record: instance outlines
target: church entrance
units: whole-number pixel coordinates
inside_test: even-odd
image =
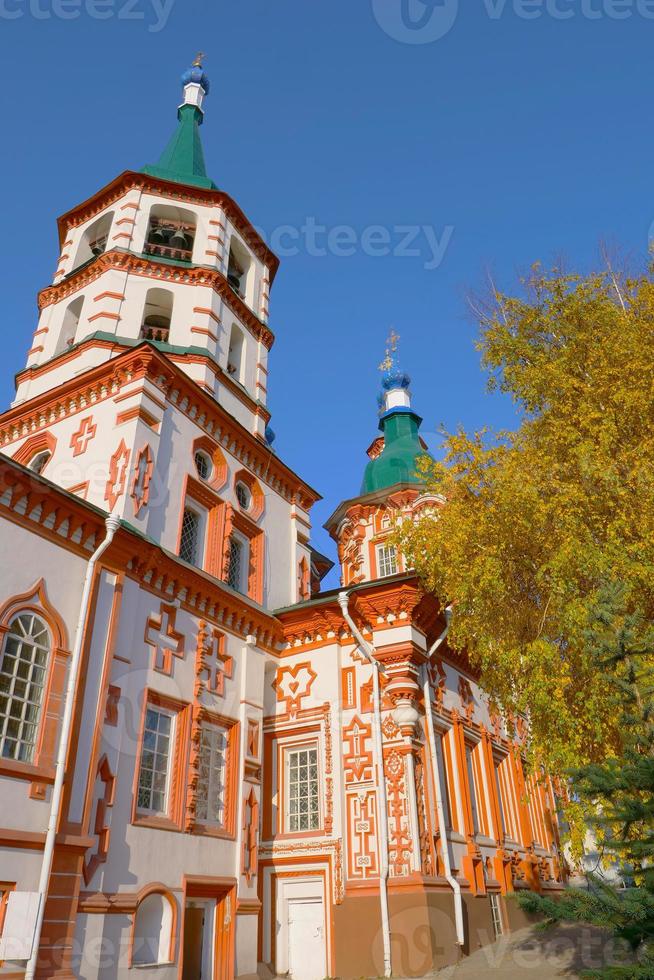
[[[183,924],[181,980],[230,980],[234,974],[234,926],[233,905],[235,888],[214,880],[187,880]]]
[[[321,980],[327,975],[323,901],[319,898],[289,899],[288,910],[289,971],[293,980]]]
[[[213,980],[213,938],[216,908],[216,900],[192,900],[187,902],[184,914],[184,934],[182,980]]]

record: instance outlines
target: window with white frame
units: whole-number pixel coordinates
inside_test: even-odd
[[[203,556],[203,520],[199,510],[186,506],[183,513],[180,540],[179,555],[181,560],[201,568]]]
[[[246,595],[248,591],[249,543],[246,538],[236,533],[231,534],[229,546],[229,560],[227,582],[230,587],[239,592]]]
[[[223,827],[225,823],[226,793],[226,782],[228,759],[228,730],[216,725],[204,725],[201,730],[199,752],[199,777],[196,807],[196,821],[215,827]]]
[[[394,545],[380,544],[376,549],[378,577],[386,577],[397,574],[398,568],[396,549]]]
[[[4,639],[0,664],[0,755],[4,758],[29,763],[33,761],[44,693],[47,664],[51,646],[47,627],[41,619],[30,612],[17,614],[11,622]]]
[[[158,706],[147,705],[141,752],[137,797],[137,808],[142,811],[158,814],[167,813],[174,730],[174,713]]]
[[[316,744],[311,746],[290,747],[285,750],[286,811],[286,831],[292,833],[318,830],[320,826],[320,811],[318,765],[318,749]]]

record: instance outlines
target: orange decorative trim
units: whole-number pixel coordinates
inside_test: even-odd
[[[112,313],[107,311],[102,311],[88,317],[88,323],[93,322],[98,319],[103,318],[110,319],[116,321],[120,321],[121,318],[119,314]]]
[[[104,498],[108,503],[112,512],[118,500],[123,494],[125,490],[128,469],[131,452],[127,447],[124,440],[122,440],[110,459],[109,470],[109,477],[106,484]]]
[[[50,432],[46,430],[27,439],[14,455],[13,460],[27,467],[32,458],[41,452],[48,451],[52,456],[55,451],[57,443],[56,437]],[[41,472],[43,473],[50,461],[49,459]]]
[[[104,291],[93,298],[94,303],[106,298],[114,299],[120,301],[126,300],[124,294],[108,291]]]
[[[178,609],[171,604],[162,603],[158,614],[150,616],[146,623],[144,639],[147,646],[151,646],[153,650],[152,667],[155,671],[168,675],[172,675],[173,657],[184,658],[184,646],[185,636],[174,629]]]
[[[39,293],[38,300],[40,310],[59,301],[98,279],[105,272],[116,269],[129,274],[144,276],[152,280],[159,279],[170,282],[171,267],[157,261],[150,256],[142,257],[123,250],[110,249],[72,273],[62,282],[48,287]],[[268,326],[262,322],[230,286],[226,277],[220,270],[194,266],[175,268],[175,278],[179,282],[211,288],[225,302],[254,337],[270,349],[274,342],[274,335]],[[131,237],[124,234],[114,237]]]
[[[115,423],[116,426],[126,423],[135,419],[141,420],[152,429],[156,429],[160,422],[141,404],[117,413]]]
[[[204,335],[208,337],[215,342],[217,342],[218,338],[216,334],[208,329],[192,326],[189,331],[193,334]]]
[[[107,809],[113,807],[114,801],[116,780],[105,753],[100,760],[97,767],[97,775],[104,787],[103,795],[97,800],[93,832],[98,839],[97,850],[92,854],[87,856],[83,869],[83,875],[85,884],[89,883],[98,867],[106,861],[108,853],[111,830],[106,824],[107,818]]]
[[[85,417],[81,420],[78,428],[71,438],[69,446],[73,451],[73,457],[81,455],[87,450],[89,442],[93,440],[97,431],[97,427],[93,422],[93,417],[90,415]]]
[[[133,503],[135,517],[137,516],[142,508],[148,504],[150,488],[150,484],[154,467],[154,458],[150,444],[146,444],[138,451],[135,464],[134,473],[130,493]]]
[[[313,669],[310,662],[302,662],[292,667],[288,666],[279,667],[271,687],[275,690],[277,703],[284,703],[285,711],[290,717],[294,717],[302,705],[302,699],[310,695],[312,685],[318,676]]]
[[[74,378],[8,411],[0,416],[0,448],[20,439],[25,432],[43,429],[63,416],[68,417],[88,409],[89,404],[115,397],[115,391],[126,384],[146,378],[168,397],[169,402],[188,417],[211,438],[214,433],[219,433],[221,439],[229,440],[230,453],[238,459],[264,483],[287,500],[295,496],[306,511],[320,498],[319,494],[269,451],[262,441],[237,422],[211,395],[206,394],[168,358],[145,343],[138,348],[126,351],[97,367],[84,372],[84,376]],[[67,354],[47,365],[24,371],[16,378],[19,384],[28,378],[41,377],[72,356]],[[114,352],[119,348],[111,341],[88,341]],[[262,418],[268,415],[262,407]]]
[[[240,469],[234,474],[233,481],[234,488],[238,482],[243,482],[251,494],[251,504],[249,510],[245,513],[254,521],[258,521],[264,512],[265,502],[265,496],[262,487],[256,478],[247,469]]]
[[[212,319],[218,324],[222,323],[219,317],[213,310],[208,308],[202,307],[193,307],[193,313],[207,315]]]

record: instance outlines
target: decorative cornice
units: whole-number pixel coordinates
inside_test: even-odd
[[[231,197],[221,190],[204,189],[176,183],[137,172],[125,171],[98,192],[60,217],[58,223],[60,248],[64,244],[69,228],[78,226],[104,210],[131,190],[137,189],[143,193],[157,194],[173,200],[196,205],[221,207],[254,252],[270,270],[270,281],[273,281],[279,266],[279,260],[258,234],[241,209]]]
[[[276,654],[284,638],[276,618],[245,598],[235,594],[222,583],[209,575],[184,563],[134,532],[121,525],[106,558],[117,563],[142,587],[169,601],[174,598],[189,612],[242,637],[254,635],[259,646]],[[9,459],[0,458],[0,514],[69,550],[88,559],[104,535],[104,515],[101,511],[55,486]]]
[[[223,273],[216,269],[203,266],[185,266],[162,263],[149,256],[142,256],[123,249],[115,248],[107,251],[75,270],[59,283],[42,289],[38,295],[39,311],[67,297],[96,280],[104,273],[113,270],[134,275],[139,275],[167,283],[186,284],[212,288],[259,341],[269,350],[274,342],[274,334],[252,311],[232,288]]]
[[[159,389],[164,397],[260,480],[291,503],[297,501],[306,511],[322,497],[274,455],[270,448],[233,418],[211,395],[205,392],[175,364],[147,343],[120,355],[0,415],[0,448],[43,429],[94,404],[116,395],[123,385],[145,377]]]
[[[173,363],[200,363],[206,366],[220,383],[229,390],[233,396],[255,414],[263,418],[266,424],[270,421],[271,414],[261,403],[252,398],[242,386],[231,378],[229,374],[220,367],[209,353],[195,347],[187,350],[158,342],[138,340],[97,332],[90,335],[66,351],[40,364],[24,369],[16,374],[15,379],[17,387],[23,382],[44,376],[62,365],[73,360],[81,354],[94,349],[106,349],[112,352],[132,350],[146,343],[164,355]]]
[[[0,514],[76,553],[87,558],[92,554],[102,536],[104,524],[100,514],[77,499],[53,488],[43,479],[15,462],[0,456]]]

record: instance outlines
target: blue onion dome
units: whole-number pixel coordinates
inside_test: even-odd
[[[265,431],[265,439],[268,444],[272,446],[276,439],[276,435],[274,431],[270,426],[266,426]]]
[[[411,383],[411,379],[409,375],[394,366],[384,372],[382,379],[382,387],[386,392],[396,389],[408,389]]]
[[[199,84],[204,90],[205,94],[209,95],[210,83],[206,73],[200,64],[195,63],[182,74],[181,79],[183,87],[190,84]]]

